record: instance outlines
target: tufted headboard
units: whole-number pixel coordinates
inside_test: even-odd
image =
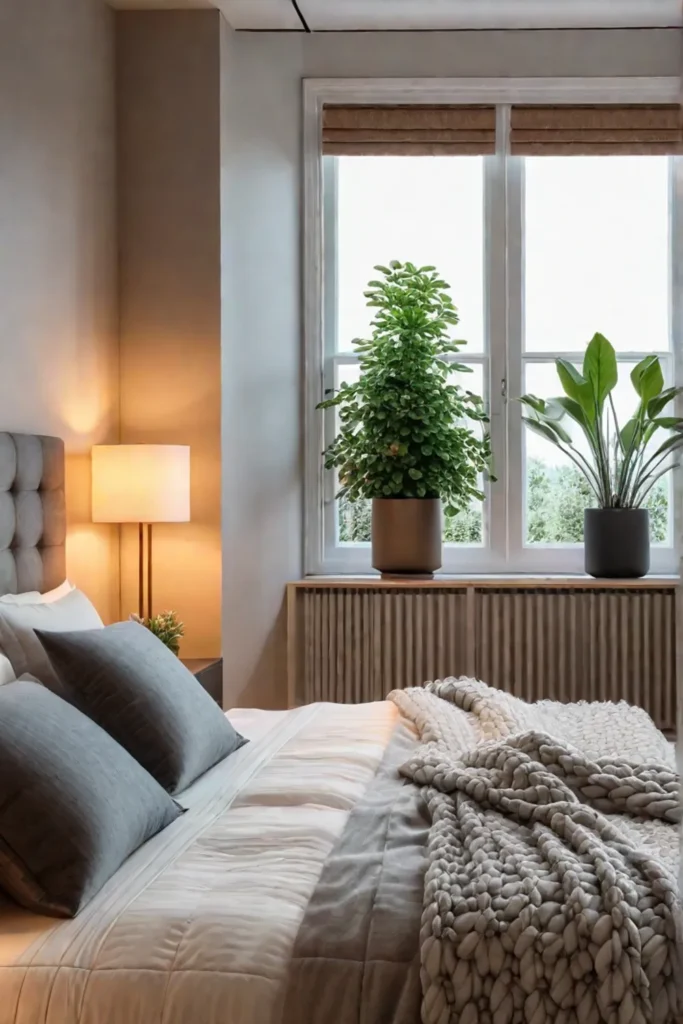
[[[60,585],[65,579],[66,514],[64,484],[64,444],[60,439],[46,436],[5,433],[0,432],[0,595],[38,590],[44,592]]]

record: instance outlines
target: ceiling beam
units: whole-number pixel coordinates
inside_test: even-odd
[[[310,33],[311,30],[303,14],[299,5],[298,0],[291,0],[292,5],[302,25],[305,32]]]

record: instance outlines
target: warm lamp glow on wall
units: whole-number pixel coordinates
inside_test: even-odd
[[[152,527],[154,523],[185,522],[190,521],[190,449],[187,445],[124,445],[98,446],[92,448],[92,518],[94,522],[109,523],[137,523],[139,527],[139,616],[144,617],[145,575],[147,582],[147,617],[152,616]]]

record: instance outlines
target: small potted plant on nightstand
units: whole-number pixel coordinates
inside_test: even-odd
[[[184,625],[174,611],[167,611],[148,618],[142,618],[136,614],[130,615],[131,619],[143,625],[177,656],[179,656],[180,642],[184,635]]]
[[[372,565],[384,574],[429,576],[442,565],[442,501],[449,516],[484,498],[480,488],[480,476],[489,470],[491,458],[490,441],[486,432],[475,434],[468,421],[481,425],[488,421],[481,398],[448,379],[453,371],[466,372],[470,369],[450,360],[466,342],[451,340],[450,331],[458,322],[458,313],[450,297],[449,288],[434,268],[393,261],[389,267],[375,267],[381,277],[371,281],[365,294],[370,307],[376,308],[370,339],[354,341],[361,372],[358,383],[344,383],[335,395],[317,407],[339,409],[340,432],[324,453],[326,469],[337,469],[341,486],[339,494],[351,500],[372,499]]]
[[[613,347],[603,335],[596,333],[587,348],[581,371],[565,359],[556,359],[556,367],[564,395],[546,400],[528,394],[520,399],[529,412],[524,418],[528,427],[550,442],[575,463],[585,477],[595,497],[596,507],[586,509],[584,515],[585,571],[595,577],[618,578],[639,578],[649,572],[650,558],[649,512],[644,506],[650,492],[659,479],[677,465],[675,455],[683,445],[683,418],[662,414],[683,388],[665,387],[661,366],[656,355],[648,356],[635,366],[630,375],[637,399],[636,411],[620,428],[612,394],[618,379],[617,358]],[[578,426],[585,440],[584,452],[578,448],[565,425],[565,417]]]

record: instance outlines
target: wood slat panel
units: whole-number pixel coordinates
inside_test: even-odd
[[[645,708],[664,731],[676,730],[676,592],[672,586],[573,587],[455,586],[321,586],[312,583],[291,587],[290,620],[296,678],[289,683],[292,704],[325,700],[347,703],[384,699],[390,689],[407,687],[450,675],[472,674],[528,701],[549,698],[563,701],[624,699]]]
[[[589,700],[618,701],[624,699],[645,708],[662,730],[675,730],[676,711],[675,634],[674,593],[670,590],[541,590],[537,591],[487,588],[477,592],[477,645],[476,676],[495,686],[529,701],[548,698],[563,701]]]

